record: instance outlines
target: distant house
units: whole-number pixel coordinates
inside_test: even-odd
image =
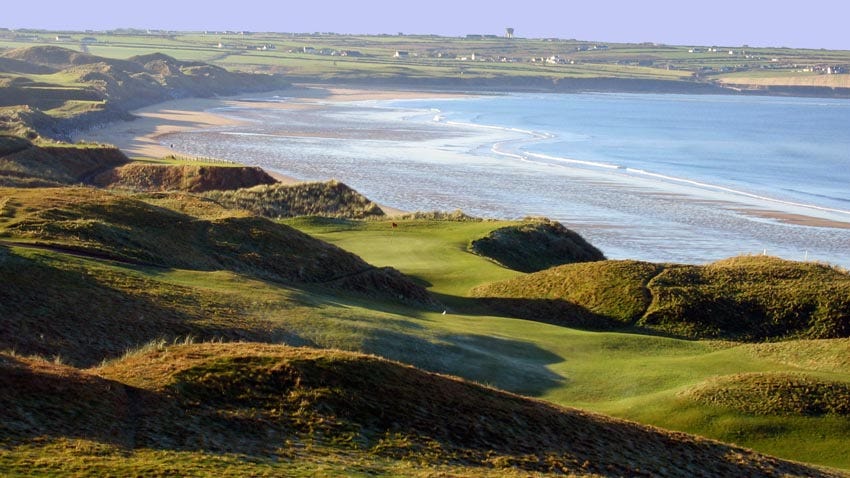
[[[691,48],[687,51],[690,53],[701,53],[705,51],[704,49],[700,48]]]
[[[545,60],[547,64],[567,64],[566,60],[561,57],[557,55],[553,55]]]
[[[304,53],[310,54],[314,54],[318,51],[313,47],[310,47],[306,46],[304,47],[302,47],[301,52]]]
[[[343,50],[339,52],[339,55],[345,57],[359,57],[363,56],[361,52],[356,50]]]
[[[98,42],[97,38],[91,37],[83,37],[81,40],[81,42],[85,44],[96,43]]]
[[[70,35],[56,35],[55,37],[55,41],[60,42],[71,41],[72,39]]]
[[[396,51],[394,55],[392,56],[395,58],[409,58],[410,55],[409,52],[405,51]]]

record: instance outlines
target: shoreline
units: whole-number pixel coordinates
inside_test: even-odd
[[[136,119],[128,121],[113,121],[103,126],[73,134],[73,139],[108,143],[116,146],[131,157],[161,157],[175,154],[174,150],[160,143],[158,139],[168,134],[201,130],[213,127],[246,125],[247,122],[234,119],[212,110],[236,107],[263,109],[302,110],[321,108],[322,103],[342,103],[346,102],[469,97],[470,94],[462,93],[375,89],[327,88],[320,86],[306,85],[298,87],[261,93],[248,93],[231,97],[213,98],[190,98],[173,100],[144,107],[130,112]],[[280,101],[270,101],[254,99],[257,95],[282,97]],[[184,152],[177,152],[189,156],[194,156]]]
[[[129,121],[113,121],[99,127],[73,134],[72,138],[74,142],[81,140],[115,145],[130,158],[160,158],[173,155],[197,158],[194,154],[178,151],[162,143],[160,139],[168,134],[196,131],[225,126],[241,126],[249,123],[213,111],[235,107],[270,109],[303,110],[320,108],[324,102],[337,103],[360,101],[370,101],[459,97],[470,96],[462,93],[432,92],[341,87],[329,88],[312,85],[306,85],[261,93],[247,93],[229,97],[215,98],[189,98],[173,100],[144,107],[130,112],[136,118]],[[266,171],[281,183],[290,184],[301,182],[297,179],[272,170]],[[282,101],[269,101],[254,99],[258,96],[282,96]]]
[[[195,155],[174,150],[162,143],[161,138],[169,134],[203,130],[228,126],[242,126],[250,123],[221,114],[222,109],[233,108],[274,109],[294,111],[320,110],[330,104],[370,101],[457,98],[478,96],[471,92],[438,91],[401,89],[342,87],[329,87],[319,84],[295,85],[288,89],[259,93],[250,93],[224,98],[194,98],[174,100],[145,107],[131,112],[137,119],[130,121],[114,121],[102,127],[77,134],[74,139],[114,144],[131,157],[163,157],[175,154],[190,157]],[[749,217],[800,226],[850,229],[850,223],[821,217],[793,212],[741,206],[729,208]],[[319,133],[300,131],[293,128],[285,131],[286,135],[294,137],[323,137],[346,139],[345,135],[326,130]],[[263,169],[281,183],[288,184],[303,182],[296,178],[268,168]],[[402,210],[381,205],[389,214],[401,214]],[[278,98],[272,101],[268,98]]]

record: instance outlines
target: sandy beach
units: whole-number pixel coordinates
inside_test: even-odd
[[[73,140],[84,140],[115,145],[131,157],[159,158],[174,154],[191,157],[188,153],[173,150],[170,146],[162,143],[161,138],[166,134],[202,130],[214,127],[240,125],[239,121],[211,112],[211,110],[228,107],[264,108],[294,110],[318,108],[324,102],[348,102],[355,101],[458,97],[462,94],[433,92],[416,92],[404,90],[378,90],[305,86],[261,94],[265,97],[277,96],[287,99],[283,101],[263,101],[251,100],[259,94],[248,94],[226,98],[193,98],[174,100],[145,107],[131,112],[137,119],[125,122],[114,122],[99,128],[79,133]],[[306,135],[310,134],[291,131],[291,135]]]

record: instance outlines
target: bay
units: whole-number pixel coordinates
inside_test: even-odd
[[[764,97],[614,94],[510,94],[449,99],[323,103],[307,109],[227,108],[216,111],[247,122],[242,126],[171,135],[165,140],[181,150],[265,167],[304,180],[340,179],[379,203],[406,210],[461,209],[470,214],[498,218],[548,216],[578,231],[611,257],[668,262],[702,263],[740,254],[769,254],[797,260],[810,259],[850,267],[850,128],[850,100]],[[286,98],[267,97],[257,101],[286,102]],[[796,225],[801,217],[820,219]]]

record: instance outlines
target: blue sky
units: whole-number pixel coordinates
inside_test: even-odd
[[[215,0],[205,2],[173,0],[36,0],[28,2],[5,0],[0,19],[0,27],[84,30],[97,30],[127,27],[180,30],[237,30],[294,32],[383,33],[432,34],[458,36],[470,33],[502,34],[507,26],[514,27],[518,36],[572,38],[595,41],[628,42],[652,42],[689,45],[749,46],[780,46],[814,48],[850,49],[850,36],[847,32],[850,4],[846,0],[768,1],[725,0],[679,1],[660,0],[612,1],[589,0],[579,1],[502,0],[480,1],[445,0],[409,1],[276,0],[235,1]]]

